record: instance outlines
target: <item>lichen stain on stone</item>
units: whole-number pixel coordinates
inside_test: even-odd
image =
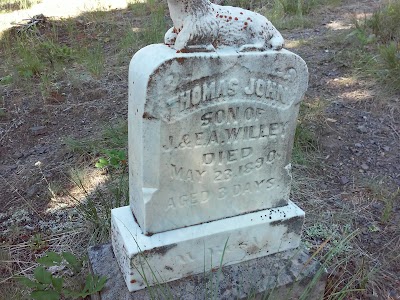
[[[177,57],[176,59],[179,64],[183,65],[186,59],[185,57]]]
[[[260,251],[260,248],[258,246],[254,245],[250,245],[246,250],[247,254],[251,255],[255,254]]]
[[[143,117],[143,119],[152,120],[158,119],[157,118],[153,116],[149,113],[148,112],[144,112]]]
[[[158,254],[162,256],[163,256],[169,251],[177,246],[177,244],[173,244],[169,245],[160,247],[157,247],[153,249],[143,251],[142,254],[145,255],[153,255]]]
[[[303,216],[297,216],[289,219],[281,220],[274,221],[270,223],[270,226],[274,226],[272,227],[279,226],[286,226],[287,228],[287,232],[294,232],[292,233],[300,234],[301,232],[303,221],[304,220]]]
[[[170,271],[174,271],[172,267],[168,266],[165,266],[165,269]]]

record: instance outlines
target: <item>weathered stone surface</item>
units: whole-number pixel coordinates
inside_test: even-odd
[[[200,273],[219,266],[222,257],[224,265],[228,265],[295,248],[300,244],[301,231],[304,218],[304,212],[291,202],[286,206],[273,209],[269,209],[201,224],[159,233],[149,236],[143,235],[128,206],[112,210],[112,243],[115,255],[120,266],[126,283],[130,291],[135,291],[160,282],[168,282],[191,275]]]
[[[270,208],[283,206],[288,204],[291,178],[290,169],[291,152],[299,105],[307,86],[308,75],[306,65],[300,57],[286,50],[236,53],[233,49],[208,53],[178,53],[164,45],[151,45],[139,51],[131,61],[129,77],[129,140],[130,200],[131,208],[144,234],[151,234]]]
[[[192,300],[209,299],[213,293],[215,299],[223,300],[240,299],[259,299],[280,300],[299,299],[302,294],[304,299],[316,300],[323,298],[326,280],[325,269],[308,255],[302,248],[290,250],[236,264],[223,267],[221,271],[217,270],[210,272],[194,275],[162,285],[134,292],[129,292],[123,279],[110,244],[92,247],[89,251],[89,259],[92,271],[94,274],[107,276],[108,280],[105,287],[100,294],[92,295],[92,300],[121,300],[176,299]]]

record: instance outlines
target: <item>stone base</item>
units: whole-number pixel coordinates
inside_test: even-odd
[[[111,236],[114,252],[129,291],[136,291],[151,286],[180,279],[189,276],[203,273],[216,268],[242,262],[298,247],[300,243],[302,225],[304,220],[304,212],[291,201],[286,206],[233,217],[193,226],[177,229],[155,234],[151,236],[145,236],[135,221],[129,206],[112,210],[112,232]]]
[[[191,276],[162,285],[130,293],[127,288],[113,252],[111,244],[92,247],[89,251],[89,258],[91,269],[94,274],[107,276],[108,280],[103,290],[98,294],[92,295],[92,300],[119,300],[178,299],[192,300],[203,299],[218,299],[222,300],[239,299],[267,299],[271,300],[308,299],[316,300],[323,298],[326,281],[326,273],[324,268],[310,257],[302,248],[290,250],[255,259],[245,262],[224,267],[220,270]]]

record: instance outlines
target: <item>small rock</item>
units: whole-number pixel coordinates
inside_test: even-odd
[[[389,152],[390,151],[390,147],[388,146],[384,146],[383,149],[385,152]]]
[[[361,125],[357,127],[358,132],[363,133],[367,133],[368,132],[367,128],[363,125]]]
[[[35,228],[34,227],[29,225],[25,225],[24,228],[30,231],[33,231]]]
[[[63,265],[59,266],[57,265],[55,266],[50,266],[48,269],[48,271],[54,275],[54,274],[59,273],[59,272],[64,270],[65,268],[65,266]]]
[[[394,299],[399,299],[400,297],[400,296],[396,290],[390,290],[389,292],[389,296],[393,298]]]
[[[349,179],[345,176],[341,176],[340,179],[340,183],[343,185],[347,184],[349,181]]]
[[[355,147],[360,148],[362,147],[362,144],[358,143],[357,144],[356,142]]]
[[[42,135],[46,133],[47,132],[46,127],[47,126],[34,126],[36,127],[31,127],[30,130],[34,136]]]
[[[375,202],[375,203],[372,204],[372,207],[376,209],[382,209],[383,208],[383,204]]]
[[[48,152],[48,148],[45,146],[39,146],[41,147],[37,147],[35,150],[36,153],[39,154],[43,154],[47,152]]]
[[[368,170],[369,168],[369,166],[367,164],[363,163],[362,165],[361,163],[361,168],[364,170]]]
[[[35,185],[31,186],[27,191],[27,193],[26,191],[28,197],[31,197],[37,194],[38,191],[38,187]]]
[[[24,153],[20,152],[18,152],[14,154],[13,157],[15,159],[20,159],[24,157]]]

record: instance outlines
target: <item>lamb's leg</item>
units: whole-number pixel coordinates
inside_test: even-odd
[[[249,52],[254,51],[252,52],[258,51],[262,51],[266,50],[266,46],[265,43],[256,43],[254,44],[247,44],[243,45],[239,48],[239,52]]]
[[[177,36],[175,42],[174,48],[179,51],[185,49],[189,41],[190,37],[190,29],[189,31],[186,25],[186,27],[184,26]]]
[[[175,43],[177,36],[176,29],[173,27],[166,32],[166,33],[164,37],[164,43],[167,45],[171,45],[172,47]]]

